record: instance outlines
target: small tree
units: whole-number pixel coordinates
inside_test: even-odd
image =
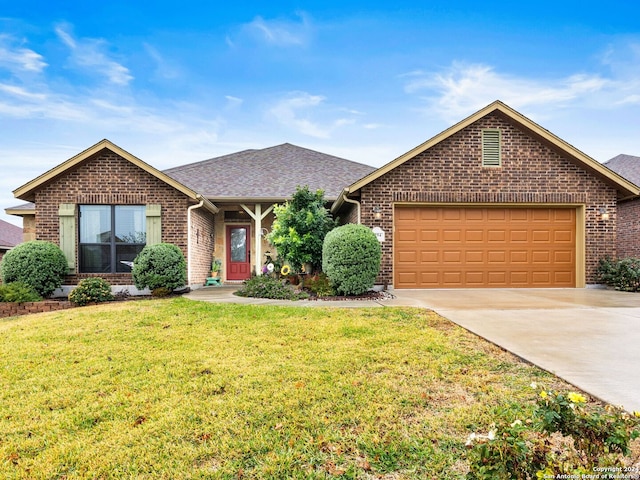
[[[300,270],[303,264],[310,263],[315,270],[322,265],[322,246],[326,234],[336,226],[336,222],[331,218],[330,213],[324,206],[324,191],[318,190],[314,193],[310,192],[308,186],[298,187],[291,200],[274,208],[275,219],[272,226],[272,230],[268,238],[278,251],[278,256],[287,262],[295,269]]]
[[[373,286],[379,271],[381,260],[381,247],[374,233],[367,226],[352,224],[347,224],[333,230],[326,235],[323,248],[323,270],[329,279],[336,293],[348,295],[358,295],[363,293]]]
[[[20,244],[6,253],[0,264],[0,275],[4,283],[15,282],[22,282],[32,287],[42,297],[49,297],[55,290],[61,286],[64,277],[68,270],[68,265],[64,254],[58,246],[50,242],[34,240]]]
[[[147,245],[134,260],[134,265],[132,269],[132,275],[135,286],[140,289],[148,287],[151,291],[160,288],[165,288],[171,291],[185,285],[187,281],[186,268],[186,261],[180,248],[173,244],[163,243],[158,244]]]

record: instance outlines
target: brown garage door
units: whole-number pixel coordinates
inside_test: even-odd
[[[396,206],[395,212],[394,259],[394,287],[399,288],[548,287],[576,287],[576,210],[572,208],[520,208],[428,207]]]

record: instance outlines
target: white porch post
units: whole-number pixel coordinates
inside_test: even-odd
[[[255,271],[257,275],[262,275],[261,264],[262,259],[261,242],[262,244],[261,236],[262,226],[261,228],[262,221],[273,209],[275,205],[272,205],[262,212],[262,204],[255,204],[254,206],[255,212],[245,205],[241,203],[241,206],[254,221],[255,226],[254,231],[254,261]]]

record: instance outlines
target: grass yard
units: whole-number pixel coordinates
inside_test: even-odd
[[[498,410],[511,404],[531,404],[537,394],[528,385],[533,381],[559,387],[554,377],[513,357],[427,310],[400,308],[344,309],[205,304],[180,298],[116,303],[0,320],[0,479],[247,478],[333,478],[388,479],[463,478],[467,470],[464,442],[471,431],[487,430]]]

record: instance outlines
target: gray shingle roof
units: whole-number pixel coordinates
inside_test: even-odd
[[[13,247],[17,245],[23,241],[23,229],[3,220],[0,220],[0,248],[8,248]]]
[[[620,154],[605,162],[604,165],[618,174],[635,184],[640,186],[640,157],[624,154]]]
[[[344,188],[375,170],[374,167],[286,143],[281,145],[258,150],[248,150],[165,170],[164,173],[213,201],[220,201],[243,198],[252,199],[288,199],[295,191],[296,186],[308,185],[311,191],[323,189],[327,200],[335,200]]]

